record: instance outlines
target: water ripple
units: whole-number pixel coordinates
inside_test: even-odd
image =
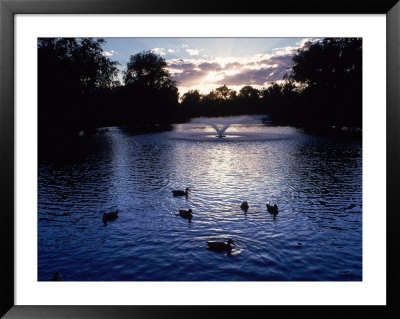
[[[60,271],[65,280],[139,281],[144,280],[204,280],[208,281],[233,280],[362,280],[362,174],[361,141],[312,136],[292,128],[241,124],[229,126],[226,139],[216,138],[210,126],[198,124],[194,127],[180,125],[175,131],[140,135],[130,135],[117,128],[110,128],[93,137],[82,151],[65,160],[45,160],[39,164],[39,184],[38,207],[39,280],[49,280],[55,271]],[[217,240],[226,242],[229,237],[236,243],[231,254],[210,252],[206,248],[206,241]],[[119,217],[105,226],[102,221],[103,212],[119,209]],[[193,209],[192,223],[177,215],[178,209]],[[171,190],[188,188],[192,191],[188,197],[173,197]],[[279,214],[274,216],[266,211],[266,202],[279,204]],[[247,200],[250,208],[246,213],[240,209],[241,202]]]

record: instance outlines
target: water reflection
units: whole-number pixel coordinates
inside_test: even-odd
[[[361,140],[329,138],[310,135],[289,127],[273,127],[257,124],[232,124],[225,133],[228,138],[215,138],[212,127],[198,124],[177,125],[174,131],[139,135],[130,135],[118,127],[101,131],[89,141],[83,151],[68,159],[52,159],[39,162],[39,280],[49,280],[54,272],[60,271],[64,280],[307,280],[361,280],[362,240],[362,175]],[[230,258],[220,254],[211,254],[205,249],[207,240],[226,240],[231,237],[235,244]],[[103,213],[119,208],[119,218],[104,228],[101,220]],[[267,212],[265,202],[278,203],[280,213],[275,216]],[[172,197],[171,189],[192,189],[188,197]],[[179,209],[194,211],[191,223],[177,215]],[[245,199],[250,204],[246,214],[241,210],[240,205]]]

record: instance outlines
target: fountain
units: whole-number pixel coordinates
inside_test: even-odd
[[[236,116],[236,117],[231,116],[229,117],[225,117],[203,118],[195,118],[191,120],[191,123],[196,124],[204,124],[213,128],[217,134],[215,137],[219,138],[223,138],[227,137],[225,134],[226,130],[233,124],[242,122],[244,117],[240,117]]]
[[[225,135],[224,134],[224,133],[230,125],[232,123],[228,123],[224,125],[221,127],[217,125],[219,124],[211,124],[211,125],[216,131],[218,135],[215,137],[223,138],[227,136]]]
[[[205,141],[210,142],[214,141],[218,143],[233,142],[264,140],[272,140],[283,139],[293,134],[292,129],[276,129],[272,126],[266,125],[264,122],[266,118],[265,116],[248,115],[241,115],[239,116],[215,117],[206,117],[194,118],[188,123],[176,124],[173,131],[168,134],[169,138],[197,141]]]

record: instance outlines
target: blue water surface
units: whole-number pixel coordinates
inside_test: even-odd
[[[258,124],[233,124],[227,129],[225,138],[218,138],[210,124],[178,124],[173,131],[136,135],[117,127],[100,129],[96,135],[82,138],[81,147],[74,152],[63,157],[43,159],[39,164],[38,225],[38,281],[50,280],[54,272],[59,271],[65,281],[362,281],[362,144],[360,138],[323,136],[306,133],[299,129]],[[210,240],[226,241],[230,237],[235,243],[231,255],[206,250],[206,242]],[[102,221],[103,212],[119,209],[119,217],[105,226]],[[193,209],[192,223],[177,215],[178,209]],[[172,197],[172,189],[191,189],[189,197]],[[279,213],[275,217],[266,211],[266,202],[279,205]],[[250,207],[246,215],[239,207],[245,199]]]

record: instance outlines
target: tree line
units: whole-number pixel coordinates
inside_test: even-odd
[[[315,43],[308,43],[293,56],[293,63],[280,83],[273,82],[266,88],[259,90],[253,87],[246,85],[237,92],[224,85],[204,95],[200,94],[198,90],[191,90],[183,95],[180,110],[187,118],[195,116],[218,116],[242,114],[269,114],[274,122],[280,124],[309,127],[345,126],[362,128],[362,40],[355,38],[327,38]]]
[[[177,85],[168,71],[166,59],[150,51],[146,51],[131,55],[123,74],[123,84],[118,79],[118,63],[103,55],[103,39],[82,38],[39,38],[38,43],[38,89],[39,135],[56,137],[70,135],[76,136],[80,132],[88,133],[95,131],[97,127],[118,125],[141,129],[146,126],[165,126],[177,122],[187,122],[191,117],[208,116],[223,116],[243,114],[269,114],[275,123],[289,125],[309,127],[344,126],[362,127],[362,40],[357,38],[327,38],[313,43],[309,42],[293,56],[292,63],[282,81],[271,83],[265,88],[259,89],[246,85],[237,92],[223,85],[206,94],[202,94],[197,90],[191,90],[179,97]]]

